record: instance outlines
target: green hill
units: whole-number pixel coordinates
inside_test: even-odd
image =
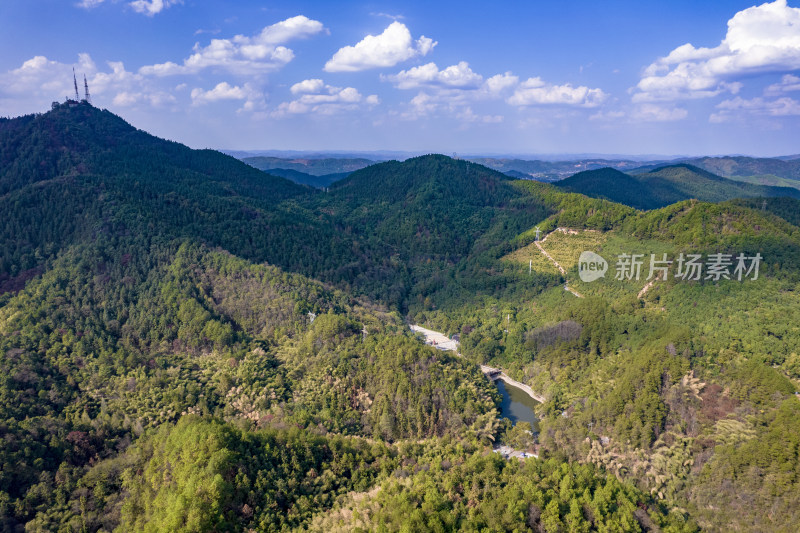
[[[557,182],[553,185],[565,191],[580,193],[591,197],[605,199],[634,207],[640,209],[649,209],[657,206],[659,202],[655,197],[664,197],[673,193],[670,189],[658,191],[654,191],[639,180],[632,176],[611,168],[600,169],[581,172]]]
[[[729,156],[725,157],[708,157],[692,159],[686,162],[721,176],[728,177],[740,176],[741,177],[771,175],[776,177],[794,180],[800,180],[800,160],[796,159],[768,158],[756,158],[741,156]]]
[[[459,453],[476,452],[493,434],[497,394],[475,365],[429,348],[411,338],[397,313],[287,269],[331,275],[319,266],[336,265],[334,272],[352,281],[376,253],[320,216],[308,217],[298,203],[318,194],[213,151],[195,151],[139,132],[112,114],[83,105],[63,106],[45,114],[0,122],[2,157],[3,267],[14,283],[0,297],[0,531],[110,530],[121,527],[218,529],[222,530],[302,528],[317,513],[325,513],[345,492],[368,489],[395,470],[391,442],[403,439],[469,438],[475,442]],[[173,465],[170,479],[155,480],[165,459]],[[389,264],[380,281],[388,293],[394,271]],[[308,482],[318,488],[294,489],[289,485]]]
[[[330,174],[350,173],[376,163],[372,160],[363,158],[337,158],[333,157],[321,158],[298,158],[292,159],[262,156],[242,158],[245,163],[261,170],[280,169],[292,170],[319,177]]]
[[[758,197],[785,197],[800,198],[800,190],[787,187],[776,187],[746,183],[727,179],[688,164],[682,164],[657,168],[648,172],[632,175],[609,169],[581,172],[554,184],[565,191],[575,192],[598,198],[602,198],[621,203],[640,209],[652,209],[666,206],[673,203],[692,198],[703,201],[716,202],[737,198]]]
[[[0,121],[0,204],[5,215],[0,223],[0,273],[7,281],[42,266],[46,260],[54,257],[67,245],[97,238],[98,233],[116,237],[131,233],[193,238],[214,246],[220,246],[240,256],[321,277],[350,276],[342,267],[368,264],[349,238],[337,231],[329,222],[280,207],[283,202],[315,195],[315,191],[279,177],[269,176],[235,159],[212,150],[192,150],[180,144],[159,139],[134,128],[112,113],[83,104],[73,108],[63,105],[47,113]]]
[[[387,246],[393,261],[406,269],[401,298],[388,300],[402,304],[402,310],[415,312],[445,304],[459,298],[473,299],[490,288],[510,286],[503,272],[485,268],[507,252],[510,238],[552,212],[545,204],[521,191],[509,177],[477,164],[440,155],[426,155],[401,162],[393,161],[377,164],[355,172],[331,186],[328,193],[310,198],[305,204],[310,211],[329,213],[345,230],[358,236],[372,247]],[[533,284],[524,290],[536,292],[541,288]],[[396,286],[391,293],[399,295],[400,287]]]
[[[324,188],[348,176],[349,172],[336,173],[317,176],[294,170],[278,168],[263,169],[268,174],[285,178],[302,185],[309,185],[316,188]]]
[[[800,383],[800,234],[795,197],[760,198],[779,191],[737,183],[684,164],[633,176],[606,169],[577,174],[557,185],[512,178],[475,163],[435,154],[358,169],[323,192],[266,173],[214,151],[195,150],[139,132],[114,114],[83,104],[0,122],[0,431],[0,531],[370,531],[374,530],[455,531],[794,531],[800,507],[800,406],[794,393]],[[537,435],[499,416],[500,394],[477,364],[499,367],[543,396]],[[678,279],[679,254],[762,254],[758,279]],[[427,348],[410,334],[408,321],[460,336],[460,355]],[[576,281],[580,254],[588,249],[609,260],[608,275],[591,283]],[[617,279],[618,257],[638,253],[646,262],[639,280]],[[650,255],[672,259],[667,280],[645,280]],[[508,460],[491,449],[500,442],[538,453],[539,459]],[[539,246],[565,269],[558,271]]]
[[[331,186],[328,194],[315,197],[320,209],[329,210],[336,216],[360,231],[376,237],[395,246],[407,256],[422,253],[434,256],[454,255],[461,256],[469,253],[487,232],[499,224],[511,224],[520,229],[542,212],[543,206],[531,202],[515,187],[508,176],[480,165],[439,155],[426,155],[400,162],[394,161],[377,164],[355,172]],[[506,234],[510,235],[515,230],[507,227]],[[531,213],[531,209],[540,211]]]

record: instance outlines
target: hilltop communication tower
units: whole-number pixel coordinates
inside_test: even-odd
[[[87,79],[85,73],[84,75],[84,80],[85,96],[84,101],[87,103],[91,104],[91,99],[89,91]]]
[[[78,102],[79,100],[79,96],[77,82],[75,71],[73,66],[73,76],[75,95],[75,101]]]

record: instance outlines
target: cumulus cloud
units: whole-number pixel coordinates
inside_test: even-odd
[[[200,104],[224,100],[241,100],[247,97],[246,91],[238,86],[232,86],[226,82],[220,82],[213,89],[206,91],[197,87],[191,91],[191,97],[194,104]]]
[[[220,82],[216,86],[209,90],[204,90],[200,88],[194,88],[190,94],[193,106],[200,106],[225,101],[243,101],[242,105],[237,111],[237,113],[253,113],[253,116],[264,114],[267,107],[265,95],[251,83],[246,83],[242,86],[232,85],[227,82]]]
[[[341,88],[328,85],[319,79],[308,79],[294,84],[290,89],[291,93],[299,96],[296,99],[279,105],[273,115],[277,117],[311,113],[329,115],[344,111],[358,109],[362,103],[371,107],[379,104],[380,100],[377,95],[370,95],[364,98],[358,90],[352,87]]]
[[[484,87],[487,93],[493,95],[498,95],[507,89],[515,87],[519,82],[519,78],[510,72],[505,72],[507,73],[494,75],[486,80]]]
[[[136,12],[144,14],[148,16],[152,16],[173,5],[181,4],[183,0],[134,0],[129,4]],[[92,2],[97,0],[88,0]]]
[[[503,122],[504,118],[502,115],[488,115],[490,114],[483,115],[474,113],[470,106],[466,106],[460,113],[455,117],[465,122],[478,122],[486,124],[497,123]]]
[[[77,64],[68,64],[51,60],[43,56],[36,56],[26,61],[19,67],[4,74],[0,74],[0,96],[12,97],[19,111],[23,112],[41,108],[52,101],[62,99],[66,96],[73,97],[72,69],[74,67],[79,77],[86,74],[94,102],[110,102],[115,105],[128,107],[138,105],[164,107],[175,102],[174,96],[169,92],[152,86],[147,79],[138,73],[127,71],[122,62],[108,62],[105,69],[99,69],[88,53],[79,54]]]
[[[709,116],[710,122],[718,123],[732,120],[740,117],[744,115],[753,115],[769,117],[777,117],[796,116],[800,115],[800,102],[789,97],[783,97],[771,100],[760,97],[749,99],[744,99],[739,97],[723,101],[716,106],[718,111]]]
[[[169,62],[141,67],[139,72],[144,75],[164,76],[182,74],[193,74],[208,68],[222,69],[237,75],[251,75],[273,71],[282,67],[294,58],[294,51],[282,45],[294,39],[305,38],[326,31],[322,23],[299,15],[266,27],[259,33],[253,36],[237,35],[229,39],[214,39],[206,46],[202,48],[198,42],[194,48],[194,53],[180,64]]]
[[[437,115],[442,115],[452,117],[464,123],[498,123],[504,120],[503,115],[493,114],[482,114],[474,112],[471,103],[477,100],[478,90],[471,91],[442,91],[431,94],[423,91],[420,92],[409,101],[405,110],[396,115],[405,120],[416,120]]]
[[[148,16],[153,16],[159,13],[165,9],[174,5],[182,4],[184,0],[135,0],[128,3],[131,8],[138,13],[144,14]],[[91,9],[103,4],[105,0],[81,0],[75,5],[85,9]]]
[[[467,62],[463,61],[440,70],[434,62],[401,71],[396,74],[380,76],[382,80],[390,82],[399,89],[420,91],[408,104],[408,110],[400,116],[409,119],[415,119],[439,113],[447,114],[468,122],[500,122],[503,118],[499,115],[481,115],[474,112],[471,106],[479,102],[505,99],[506,103],[517,107],[526,106],[556,105],[591,108],[598,106],[608,97],[603,91],[582,86],[548,84],[539,78],[530,78],[522,83],[517,75],[507,72],[486,78],[472,70]]]
[[[325,87],[323,80],[319,79],[308,79],[300,82],[296,83],[292,86],[290,90],[293,94],[312,93],[318,93],[322,91]]]
[[[591,108],[599,106],[607,98],[607,94],[598,88],[591,89],[585,86],[572,87],[570,84],[556,85],[544,82],[540,77],[534,77],[522,82],[515,88],[514,93],[506,100],[510,105],[519,106],[554,105],[565,105]]]
[[[675,49],[646,68],[641,79],[634,90],[633,101],[646,102],[715,96],[725,92],[736,94],[743,85],[735,79],[754,74],[787,71],[800,69],[800,9],[787,6],[786,0],[776,1],[748,8],[737,13],[729,20],[727,34],[718,46],[712,48],[696,47],[688,43]]]
[[[437,43],[431,39],[423,36],[414,41],[408,28],[402,23],[394,21],[379,35],[368,35],[354,46],[346,46],[338,50],[324,66],[324,70],[328,72],[352,72],[361,71],[373,68],[390,67],[414,57],[427,55]]]
[[[483,77],[471,70],[467,62],[461,61],[457,65],[453,65],[440,71],[434,62],[402,71],[393,75],[382,75],[380,79],[392,82],[398,89],[416,89],[427,87],[458,88],[458,89],[477,88],[482,84]]]
[[[773,84],[767,87],[765,91],[765,95],[774,96],[782,94],[787,92],[800,91],[800,77],[789,74],[784,75],[779,83]]]

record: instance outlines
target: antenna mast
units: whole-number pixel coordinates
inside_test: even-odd
[[[78,90],[77,81],[74,69],[74,66],[73,69],[73,75],[75,94],[75,101],[78,102],[79,100],[79,95]]]
[[[85,96],[84,101],[85,101],[90,104],[91,104],[91,99],[89,91],[87,79],[85,73],[84,76],[84,80]]]

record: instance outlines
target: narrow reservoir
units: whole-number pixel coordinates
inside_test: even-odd
[[[520,421],[531,423],[534,433],[538,433],[538,421],[534,409],[539,403],[522,390],[515,386],[507,383],[501,379],[497,379],[495,383],[502,397],[501,410],[501,415],[510,419],[515,424]]]

